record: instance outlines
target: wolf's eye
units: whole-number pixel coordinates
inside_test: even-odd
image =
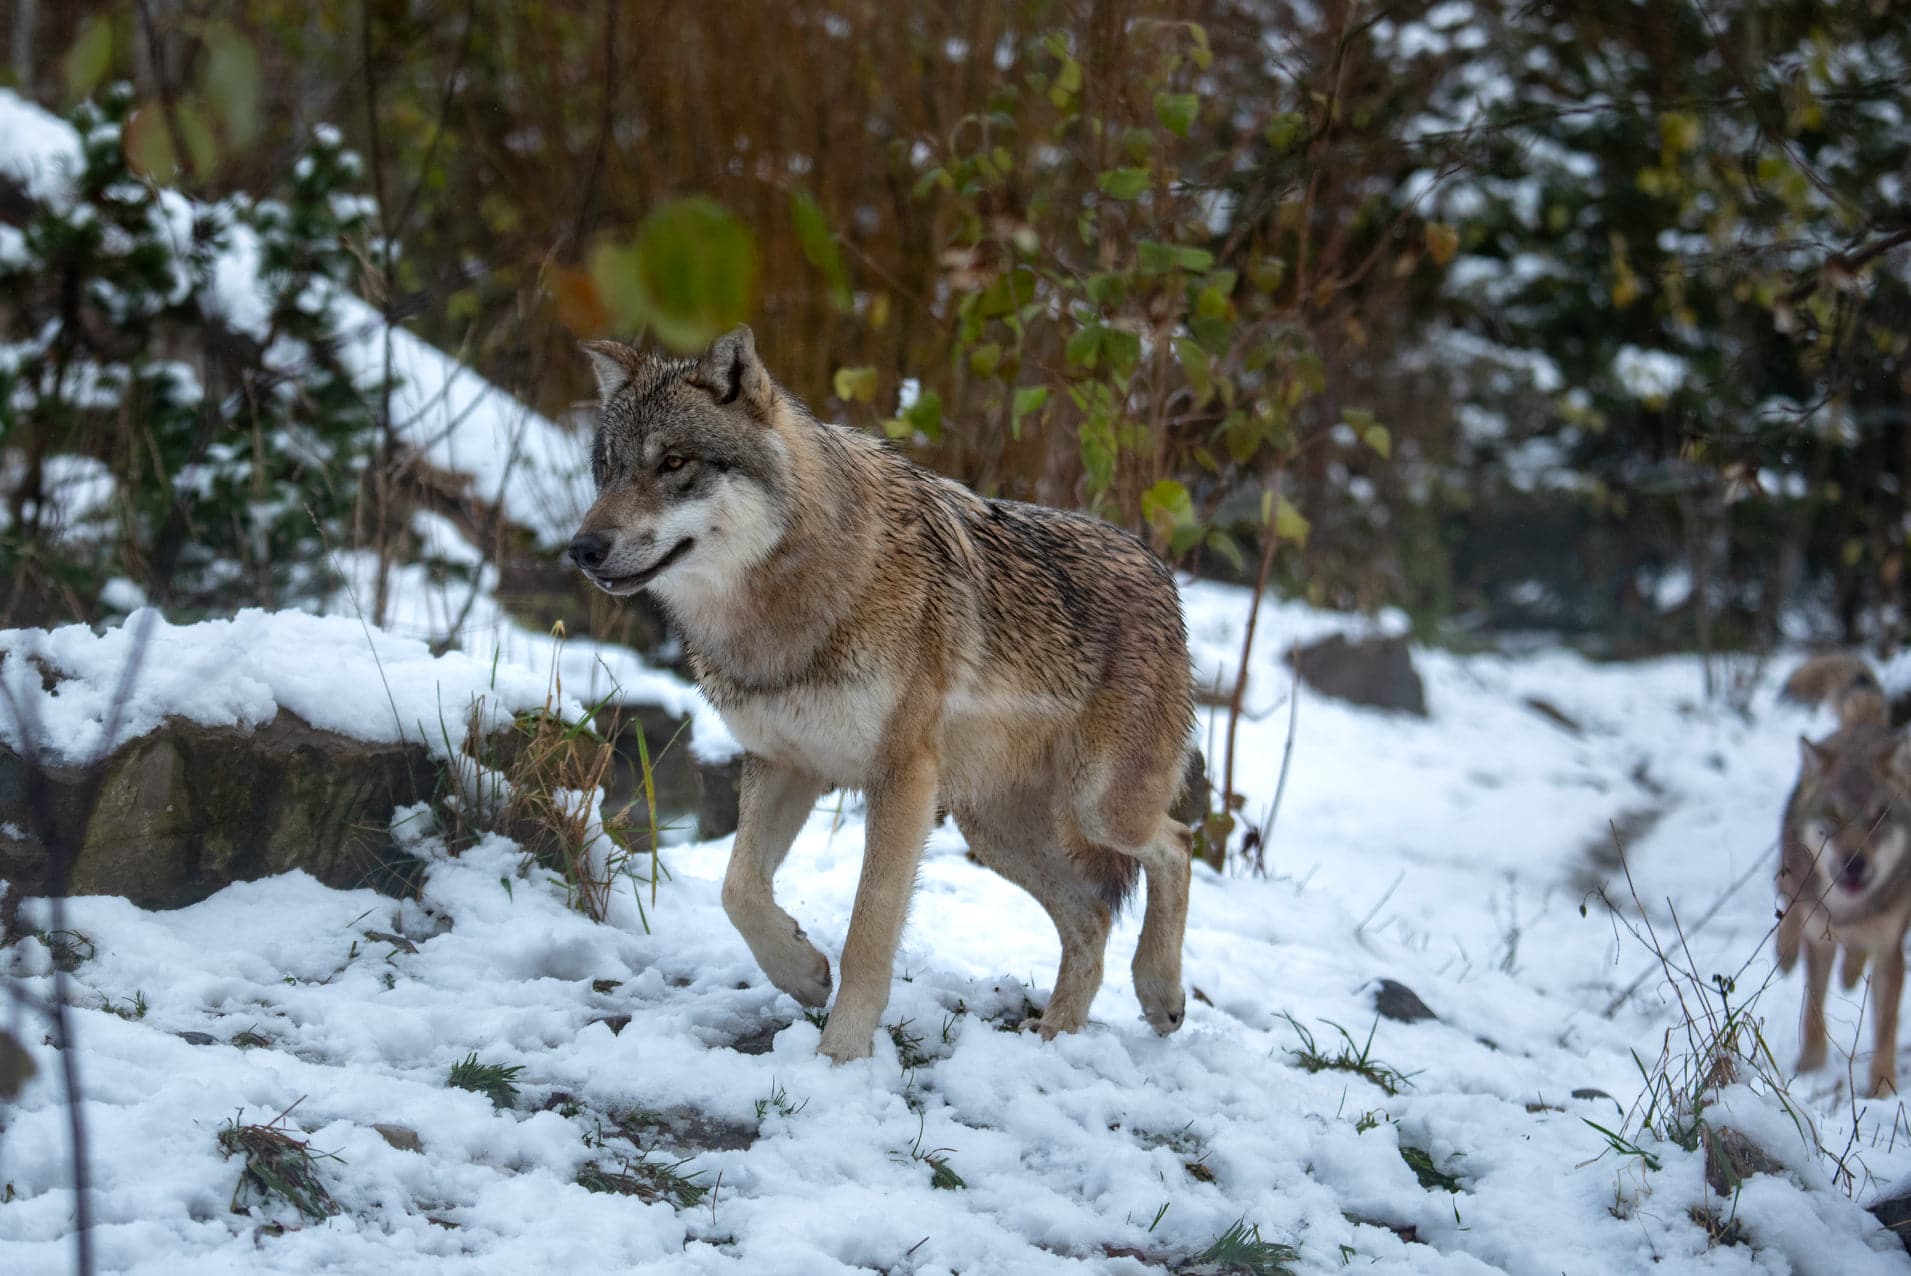
[[[682,469],[687,463],[686,458],[678,454],[667,454],[659,465],[659,473],[671,473]]]

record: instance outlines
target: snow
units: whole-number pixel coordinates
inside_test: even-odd
[[[67,123],[9,91],[0,91],[0,178],[19,185],[29,198],[58,207],[71,199],[71,180],[83,170],[79,137]]]
[[[346,337],[337,357],[363,385],[376,386],[390,374],[395,380],[388,405],[397,433],[433,466],[469,476],[479,496],[500,506],[508,518],[551,547],[567,543],[590,499],[588,456],[575,434],[533,410],[410,332],[388,326],[378,312],[358,299],[328,292],[300,299],[306,307],[334,304]],[[81,170],[79,138],[71,126],[8,91],[0,88],[0,179],[18,183],[30,198],[58,206],[70,198],[68,179]],[[209,311],[238,332],[262,341],[272,336],[273,282],[263,271],[258,236],[226,207],[218,211],[226,230],[224,245],[210,263]],[[196,206],[175,192],[162,191],[155,213],[182,249],[189,239]],[[303,352],[289,346],[270,351],[269,362],[287,370],[304,366]],[[12,260],[24,251],[16,236],[0,240],[0,264]],[[321,144],[338,146],[337,130],[322,124],[314,131]],[[181,274],[174,286],[182,297],[191,283]],[[116,387],[104,401],[116,403]]]
[[[459,650],[435,657],[425,642],[378,632],[351,618],[243,609],[232,618],[178,626],[144,608],[101,634],[84,625],[0,631],[0,683],[11,711],[0,715],[0,743],[19,750],[24,738],[22,723],[36,724],[34,743],[61,761],[83,761],[96,756],[114,723],[113,746],[151,732],[169,718],[247,729],[266,724],[283,708],[315,726],[366,741],[420,740],[441,754],[461,743],[470,705],[483,701],[491,719],[543,706],[551,691],[545,679],[521,666],[489,664]],[[135,650],[140,658],[130,685],[121,693],[124,673]],[[569,719],[581,715],[582,707],[572,700],[559,706]]]
[[[511,521],[534,532],[544,546],[567,544],[591,499],[587,452],[574,431],[567,431],[490,383],[454,358],[402,328],[388,328],[375,310],[355,298],[338,299],[348,340],[339,357],[359,381],[376,385],[389,366],[398,383],[391,393],[390,412],[399,435],[435,467],[470,476],[477,495],[500,506]]]
[[[1648,403],[1662,402],[1684,384],[1688,374],[1688,367],[1684,359],[1669,352],[1627,345],[1620,348],[1613,360],[1613,372],[1626,392],[1635,398]]]
[[[910,1068],[884,1033],[871,1060],[836,1068],[814,1054],[819,1030],[765,981],[721,909],[726,840],[667,850],[665,881],[623,883],[603,924],[567,909],[563,886],[499,838],[450,856],[418,812],[403,813],[427,868],[416,900],[329,889],[298,873],[232,886],[192,908],[148,914],[112,897],[70,900],[66,921],[97,949],[72,975],[71,1012],[87,1100],[101,1271],[531,1271],[589,1264],[659,1272],[1143,1273],[1196,1254],[1238,1218],[1301,1250],[1298,1270],[1445,1273],[1609,1272],[1905,1272],[1911,1260],[1845,1193],[1762,1080],[1728,1087],[1710,1114],[1758,1139],[1787,1169],[1746,1183],[1735,1210],[1747,1244],[1712,1247],[1689,1211],[1708,1204],[1699,1155],[1639,1133],[1623,1115],[1680,1018],[1655,960],[1589,892],[1602,884],[1639,924],[1626,879],[1598,854],[1618,821],[1643,915],[1670,935],[1675,904],[1697,973],[1734,972],[1746,998],[1768,978],[1773,831],[1801,732],[1829,723],[1774,702],[1782,667],[1733,669],[1747,713],[1702,703],[1695,659],[1601,666],[1552,649],[1517,658],[1416,649],[1432,717],[1405,719],[1294,691],[1281,652],[1334,630],[1401,632],[1399,616],[1368,622],[1274,601],[1263,605],[1236,754],[1245,819],[1267,818],[1293,711],[1296,744],[1263,878],[1196,867],[1186,949],[1189,1022],[1162,1039],[1141,1023],[1127,970],[1139,917],[1120,920],[1089,1030],[1051,1043],[998,1029],[1047,996],[1058,945],[1036,904],[969,861],[952,825],[931,834],[886,1020],[922,1041]],[[250,612],[195,626],[158,625],[129,710],[134,727],[166,712],[257,722],[277,703],[375,739],[412,714],[484,695],[541,703],[543,679],[342,619]],[[17,1193],[0,1214],[0,1269],[57,1271],[68,1261],[73,1206],[56,1054],[34,1032],[25,1041],[40,1069],[0,1128],[0,1175]],[[840,954],[860,862],[861,803],[831,795],[818,804],[779,879],[780,898],[829,954]],[[216,1149],[225,1121],[267,1122],[285,1110],[344,1211],[319,1224],[264,1207],[230,1212],[239,1167]],[[35,654],[77,678],[39,704],[68,753],[85,751],[141,614],[116,631],[5,635],[5,651]],[[1841,1149],[1855,1119],[1859,1198],[1911,1172],[1911,1149],[1890,1138],[1897,1104],[1851,1101],[1841,1064],[1788,1087],[1825,1145]],[[639,1153],[633,1138],[715,1191],[694,1209],[585,1191],[577,1171]],[[1233,676],[1248,606],[1240,589],[1188,581],[1189,637],[1203,682]],[[1346,1072],[1298,1067],[1296,1023],[1330,1047],[1340,1025],[1410,1081],[1397,1096]],[[445,1085],[450,1065],[470,1055],[523,1069],[512,1108]],[[1760,993],[1755,1010],[1779,1060],[1797,1048],[1795,980]],[[1375,1019],[1371,989],[1381,977],[1406,982],[1440,1017],[1413,1025]],[[33,938],[2,955],[23,992],[51,996],[50,952]],[[1423,1149],[1463,1190],[1422,1189],[1400,1147]],[[1833,994],[1833,1041],[1862,1042],[1858,996]],[[1612,1152],[1587,1120],[1638,1136],[1660,1167]],[[967,1186],[939,1191],[913,1151],[942,1155]],[[375,1122],[414,1130],[423,1152],[388,1145]],[[1199,728],[1213,758],[1220,724],[1205,710]]]

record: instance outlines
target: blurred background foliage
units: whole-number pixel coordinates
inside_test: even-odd
[[[1897,644],[1904,636],[1911,396],[1910,24],[1890,0],[1583,5],[1527,0],[1355,3],[1350,0],[1016,0],[1010,3],[457,3],[450,0],[8,0],[0,30],[10,84],[42,104],[69,109],[120,80],[132,85],[121,151],[134,175],[205,200],[278,189],[327,122],[362,159],[363,224],[318,228],[344,246],[360,296],[543,410],[563,417],[590,389],[574,341],[607,334],[688,349],[747,319],[777,376],[821,415],[885,433],[920,460],[987,493],[1092,509],[1139,530],[1183,566],[1281,586],[1333,607],[1401,606],[1430,637],[1553,631],[1615,656],[1684,646],[1764,648],[1784,636]],[[370,408],[352,481],[381,504],[342,531],[363,543],[387,524],[394,460]],[[85,593],[39,591],[41,609],[87,612]],[[22,312],[0,305],[0,341],[19,340]],[[230,583],[250,600],[257,571]]]

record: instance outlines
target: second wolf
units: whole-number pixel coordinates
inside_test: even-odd
[[[600,588],[618,596],[646,588],[674,621],[701,686],[746,750],[738,832],[721,894],[727,911],[771,982],[808,1006],[822,1006],[831,994],[830,963],[772,896],[772,878],[821,793],[834,786],[867,793],[866,851],[841,960],[841,986],[818,1048],[838,1061],[866,1056],[889,996],[892,965],[921,854],[939,803],[952,814],[977,858],[1035,896],[1060,932],[1063,959],[1039,1029],[1045,1036],[1082,1027],[1099,984],[1111,917],[1141,869],[1148,896],[1133,977],[1147,1021],[1164,1034],[1180,1026],[1185,1008],[1179,972],[1190,876],[1190,831],[1167,815],[1181,782],[1192,726],[1191,671],[1175,584],[1167,569],[1137,540],[1098,520],[980,496],[914,466],[868,435],[816,421],[769,377],[746,327],[717,340],[701,358],[669,359],[611,343],[590,343],[603,402],[593,461],[598,494],[570,554]]]
[[[1888,709],[1879,682],[1861,658],[1835,652],[1808,660],[1788,680],[1784,694],[1801,702],[1833,704],[1840,729],[1819,743],[1800,737],[1801,771],[1784,813],[1777,887],[1781,916],[1776,936],[1780,969],[1791,970],[1802,950],[1807,968],[1799,1070],[1822,1067],[1828,1053],[1824,1003],[1835,955],[1843,949],[1842,984],[1854,988],[1870,962],[1874,1046],[1868,1079],[1870,1093],[1877,1098],[1896,1092],[1897,1025],[1905,971],[1903,944],[1911,918],[1911,824],[1905,791],[1911,783],[1911,747],[1890,729]]]

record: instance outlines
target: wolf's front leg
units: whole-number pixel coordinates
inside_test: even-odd
[[[1905,964],[1901,938],[1899,943],[1878,957],[1872,984],[1874,1024],[1874,1047],[1869,1076],[1871,1098],[1887,1098],[1897,1093],[1896,1058],[1900,1000],[1905,976]]]
[[[772,984],[808,1007],[821,1007],[828,1001],[831,985],[828,959],[811,943],[797,922],[774,902],[772,879],[826,784],[810,775],[751,755],[745,759],[740,794],[739,825],[722,889],[724,908]]]
[[[935,818],[937,772],[932,758],[923,753],[897,766],[869,790],[865,856],[843,953],[841,986],[818,1049],[838,1062],[867,1057],[890,992],[894,959],[924,843]]]

